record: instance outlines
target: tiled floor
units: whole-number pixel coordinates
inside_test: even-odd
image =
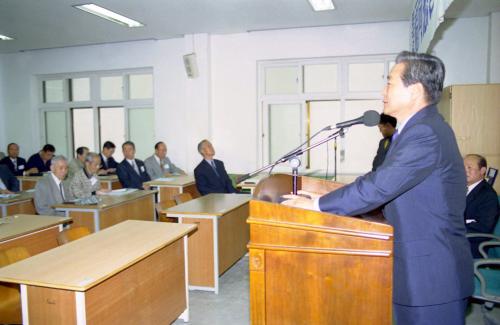
[[[174,324],[179,325],[183,324],[204,325],[246,325],[250,324],[249,317],[249,286],[248,263],[248,257],[244,257],[238,262],[220,278],[220,285],[219,296],[211,292],[195,291],[190,291],[190,323],[185,323],[181,320],[177,320]],[[466,322],[466,325],[500,325],[500,307],[497,307],[490,313],[491,323],[483,323],[483,316],[480,304],[474,303],[469,306]]]

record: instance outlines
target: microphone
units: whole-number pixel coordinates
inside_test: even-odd
[[[379,113],[374,110],[369,110],[365,112],[364,112],[363,116],[350,120],[338,123],[337,124],[325,127],[324,130],[331,130],[334,128],[344,128],[349,127],[353,125],[362,124],[369,127],[378,125],[380,121],[380,117]]]

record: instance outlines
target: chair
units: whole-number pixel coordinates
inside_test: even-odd
[[[180,204],[191,200],[193,199],[191,194],[186,192],[184,193],[179,194],[174,197],[176,204]]]
[[[165,200],[160,202],[155,205],[157,214],[158,214],[158,221],[163,222],[177,223],[177,218],[175,218],[167,217],[165,212],[164,211],[169,208],[175,206],[176,204],[175,200]]]
[[[87,227],[81,226],[79,227],[72,227],[61,232],[59,234],[57,238],[59,245],[63,245],[70,242],[86,236],[91,234],[91,233]]]
[[[20,295],[20,289],[19,285],[15,284],[0,283],[0,324],[22,324],[21,302]],[[16,262],[30,257],[28,250],[24,247],[14,247],[3,250],[0,250],[0,268]]]
[[[487,172],[486,175],[486,179],[489,184],[493,187],[494,184],[498,173],[498,169],[489,167]]]

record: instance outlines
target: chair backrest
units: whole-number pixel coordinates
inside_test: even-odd
[[[0,283],[0,324],[22,324],[21,302],[19,285],[7,283]],[[11,247],[11,248],[0,250],[0,267],[8,265],[30,257],[28,250],[24,247]]]
[[[176,203],[179,204],[189,201],[193,199],[191,194],[186,192],[179,194],[174,197]]]
[[[176,205],[177,204],[175,200],[163,200],[155,205],[158,215],[166,214],[164,213],[164,209],[165,210]]]
[[[486,179],[488,183],[492,186],[494,185],[498,173],[498,169],[490,167],[487,172],[486,175]]]
[[[83,226],[78,226],[80,227],[72,227],[61,232],[59,234],[57,238],[59,245],[63,245],[70,242],[91,234],[91,233],[88,228]]]

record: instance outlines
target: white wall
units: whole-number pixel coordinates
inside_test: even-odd
[[[0,119],[0,145],[16,140],[21,146],[23,156],[27,156],[40,148],[40,123],[36,98],[38,94],[36,75],[145,67],[153,67],[154,73],[156,131],[157,139],[166,141],[169,147],[169,156],[182,167],[191,172],[200,159],[196,149],[197,142],[203,138],[210,138],[213,142],[219,158],[225,161],[228,170],[232,172],[247,172],[259,167],[257,149],[257,64],[259,60],[395,53],[408,48],[408,22],[392,22],[388,23],[349,25],[315,28],[295,29],[223,35],[196,34],[177,39],[110,44],[24,52],[0,56],[0,79],[5,81],[0,88]],[[444,39],[436,43],[435,52],[446,62],[448,69],[447,83],[485,82],[488,69],[486,62],[488,50],[488,17],[458,20],[444,32]],[[196,79],[187,79],[182,62],[182,55],[193,51],[193,42],[201,75]]]
[[[2,152],[6,153],[6,149],[7,141],[6,136],[7,138],[5,127],[6,123],[5,122],[5,106],[4,101],[5,103],[4,88],[4,55],[0,54],[0,152]]]
[[[488,43],[489,17],[480,17],[478,18],[450,19],[445,21],[440,27],[435,39],[435,45],[432,50],[432,54],[436,55],[442,59],[446,67],[446,72],[445,85],[460,84],[487,83],[488,79],[488,67],[487,63],[489,54],[488,49]]]
[[[490,30],[491,34],[490,39],[490,69],[489,73],[491,83],[500,83],[500,12],[495,12],[490,15]]]

